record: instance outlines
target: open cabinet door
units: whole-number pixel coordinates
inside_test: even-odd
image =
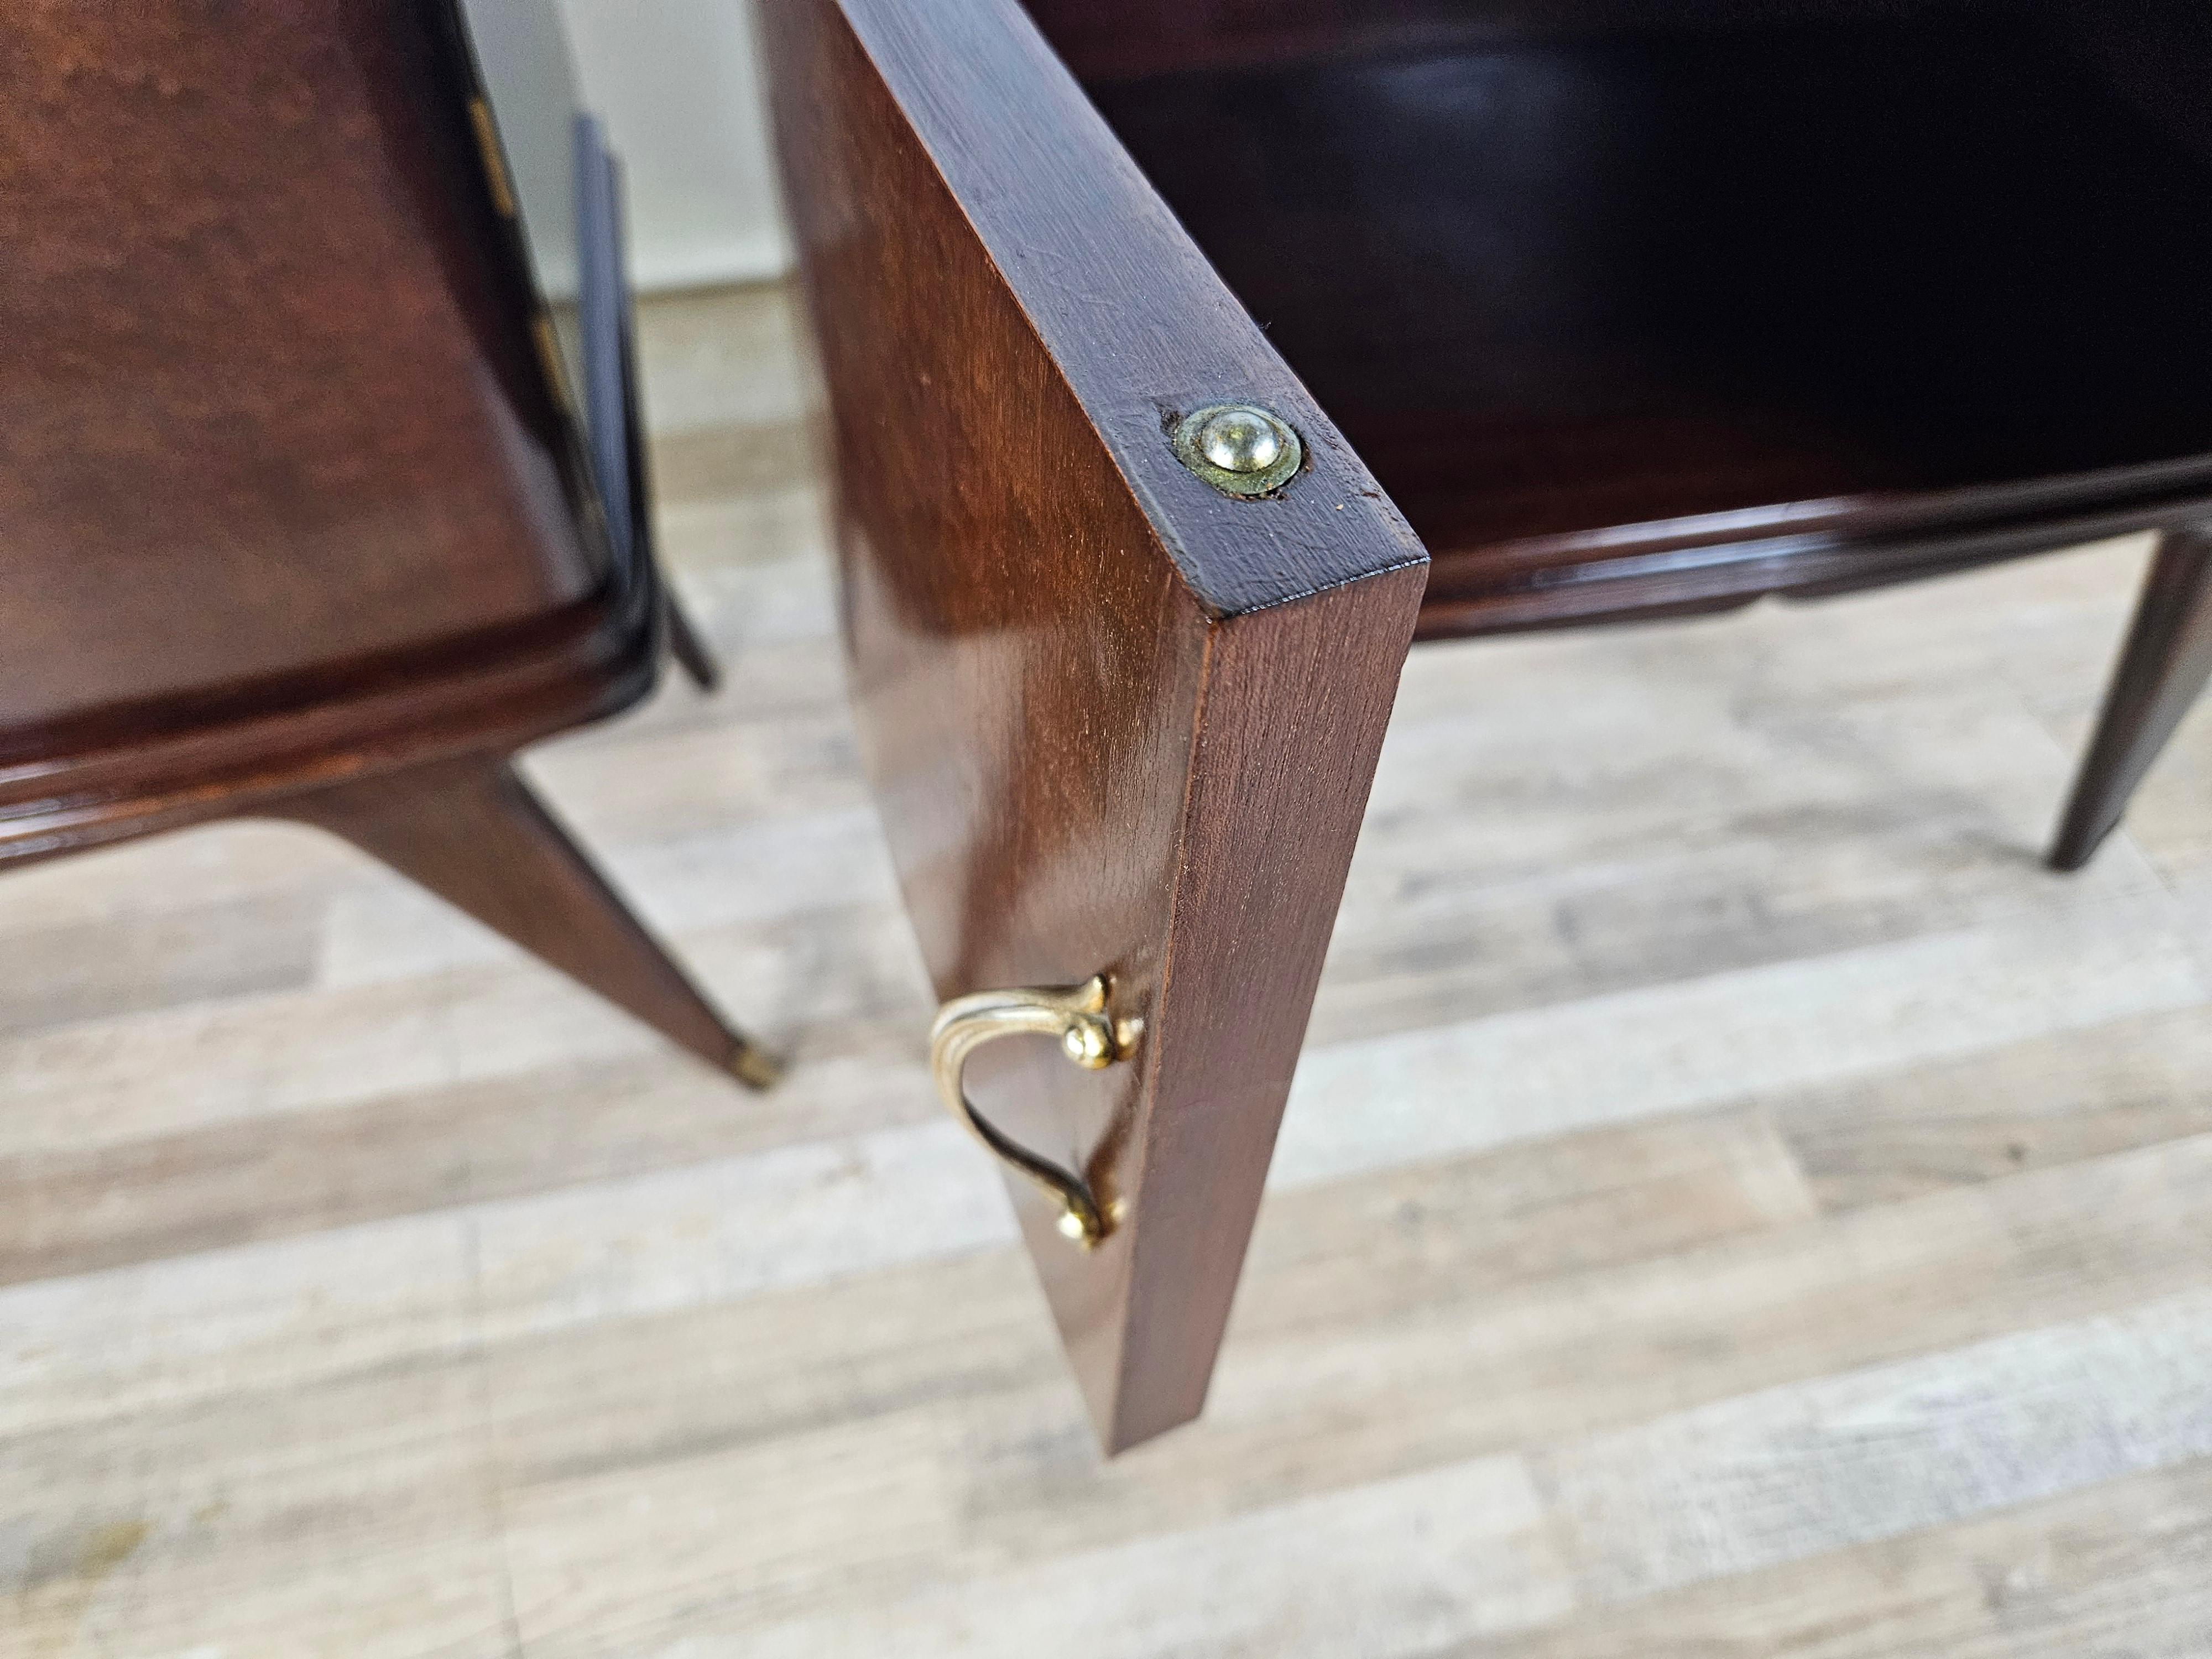
[[[866,759],[927,967],[940,998],[1103,978],[1114,1062],[1090,1071],[1038,1036],[979,1047],[965,1067],[967,1099],[1004,1139],[1076,1175],[1103,1218],[1095,1244],[1073,1238],[1071,1204],[1010,1170],[1022,1225],[1105,1448],[1117,1451],[1192,1418],[1203,1403],[1424,584],[1426,558],[1414,535],[1183,233],[1013,0],[765,0],[760,12],[778,147],[832,415],[845,630]],[[1185,465],[1171,437],[1187,416],[1221,404],[1260,405],[1301,441],[1301,470],[1264,494],[1231,494]],[[1272,447],[1264,436],[1233,459],[1254,466]]]

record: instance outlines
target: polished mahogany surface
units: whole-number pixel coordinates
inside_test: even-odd
[[[1116,1449],[1188,1419],[1203,1400],[1425,580],[1419,547],[1360,464],[1208,270],[1011,0],[780,0],[761,11],[783,172],[831,406],[845,631],[864,753],[927,966],[940,996],[1109,975],[1113,1016],[1145,1026],[1129,1063],[1084,1073],[1042,1039],[994,1045],[969,1070],[975,1103],[1009,1134],[1079,1170],[1122,1219],[1096,1252],[1079,1250],[1025,1179],[1012,1179],[1018,1210],[1103,1442]],[[1310,469],[1270,498],[1232,498],[1183,470],[1164,431],[1176,412],[1233,398],[1266,403],[1302,434]]]
[[[535,299],[487,181],[448,21],[419,0],[302,0],[247,8],[188,0],[178,4],[14,7],[0,50],[0,214],[9,240],[0,268],[0,760],[74,753],[392,684],[441,655],[483,662],[507,639],[586,600],[607,577],[559,413],[532,339]]]
[[[1118,82],[1094,93],[1121,137],[1437,555],[1626,524],[1868,494],[1942,491],[2199,458],[2212,451],[2212,315],[2202,287],[2212,263],[2212,166],[2069,45],[2013,15],[1937,9],[1900,16],[1533,41],[1438,56],[1388,56]],[[2108,480],[2077,492],[2094,500],[2133,486]]]
[[[325,0],[246,9],[191,0],[171,7],[36,7],[12,18],[0,58],[0,218],[10,234],[0,301],[0,859],[16,860],[213,817],[264,809],[295,792],[469,753],[499,755],[644,696],[656,674],[664,599],[649,562],[612,549],[560,382],[502,166],[471,117],[477,87],[465,33],[445,0]]]
[[[251,814],[295,817],[345,837],[748,1083],[773,1073],[635,919],[509,764],[515,748],[642,697],[653,683],[668,607],[641,535],[611,544],[567,410],[504,161],[459,19],[447,0],[306,0],[248,7],[180,3],[15,8],[0,43],[0,866],[201,821]]]

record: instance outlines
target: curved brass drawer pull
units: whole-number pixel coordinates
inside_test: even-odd
[[[1086,1179],[1030,1152],[1001,1133],[977,1113],[964,1094],[962,1076],[967,1057],[979,1046],[1003,1036],[1027,1034],[1056,1036],[1066,1058],[1086,1069],[1101,1069],[1127,1057],[1139,1027],[1134,1020],[1117,1027],[1106,1012],[1108,981],[1100,975],[1078,986],[984,992],[945,1002],[932,1027],[932,1062],[939,1093],[949,1110],[994,1154],[1017,1168],[1051,1194],[1062,1208],[1058,1230],[1088,1249],[1108,1235],[1115,1218],[1101,1206]]]

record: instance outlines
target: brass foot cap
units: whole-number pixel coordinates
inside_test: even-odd
[[[774,1086],[781,1078],[783,1068],[781,1061],[763,1049],[748,1042],[741,1042],[734,1045],[726,1064],[732,1074],[751,1089],[765,1091]]]

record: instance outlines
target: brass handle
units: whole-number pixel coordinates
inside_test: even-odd
[[[1078,986],[988,991],[953,1000],[944,1004],[931,1030],[932,1064],[939,1092],[946,1107],[988,1151],[1020,1170],[1054,1197],[1062,1208],[1058,1230],[1088,1250],[1109,1233],[1115,1216],[1101,1205],[1086,1179],[1024,1148],[996,1128],[978,1113],[965,1096],[962,1078],[967,1058],[978,1046],[1002,1037],[1024,1034],[1054,1036],[1069,1060],[1086,1069],[1101,1069],[1127,1057],[1141,1027],[1133,1019],[1117,1024],[1106,1015],[1108,981],[1099,975]]]

